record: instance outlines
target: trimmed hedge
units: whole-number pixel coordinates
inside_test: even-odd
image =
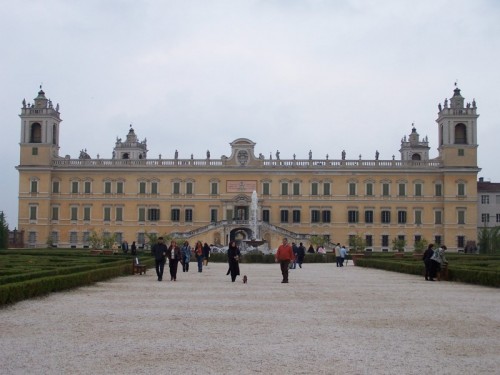
[[[78,254],[60,251],[56,253],[49,250],[42,251],[38,250],[11,254],[2,253],[3,259],[1,270],[9,269],[11,273],[0,278],[0,306],[14,303],[22,300],[45,295],[50,293],[93,284],[93,283],[125,275],[132,275],[132,267],[133,257],[121,256],[91,256],[88,252]],[[151,267],[154,263],[154,259],[150,257],[139,257],[142,264]]]
[[[450,262],[448,266],[448,281],[453,281],[500,288],[500,272],[494,269],[498,266],[498,259],[492,259],[493,263],[484,262],[484,258],[480,256],[481,265],[485,268],[481,269],[477,264],[465,264],[460,262],[454,263]],[[425,270],[422,260],[403,259],[399,260],[386,258],[382,259],[374,257],[357,259],[356,266],[380,269],[390,271],[424,276]],[[493,268],[491,270],[487,268]]]

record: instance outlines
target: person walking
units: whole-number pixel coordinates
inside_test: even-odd
[[[202,272],[203,264],[203,245],[201,241],[198,241],[195,246],[195,250],[194,250],[198,265],[198,272]]]
[[[187,242],[186,240],[181,248],[181,263],[183,268],[183,272],[188,272],[189,270],[189,264],[191,256],[191,248],[188,241]]]
[[[157,243],[153,245],[152,250],[152,252],[155,258],[155,266],[156,272],[158,279],[158,281],[162,281],[163,274],[164,270],[164,266],[166,261],[167,246],[165,245],[163,241],[163,237],[159,237]]]
[[[340,267],[341,266],[342,267],[344,266],[344,262],[347,256],[347,250],[345,246],[343,244],[340,249],[341,263]]]
[[[431,259],[434,253],[433,246],[434,248],[434,244],[429,244],[428,247],[423,254],[422,261],[423,259],[425,270],[425,280],[429,280],[431,272],[432,265],[431,263]]]
[[[296,257],[298,265],[299,263],[299,268],[302,268],[302,264],[304,259],[306,250],[305,249],[302,242],[298,245]]]
[[[131,246],[131,254],[135,256],[137,253],[137,247],[135,242],[134,240]]]
[[[336,259],[336,265],[337,267],[341,267],[341,250],[340,243],[337,243],[334,250]]]
[[[206,266],[208,265],[208,261],[210,256],[211,249],[208,243],[204,243],[203,248],[203,262],[204,266]]]
[[[239,248],[236,245],[235,241],[231,241],[227,252],[228,258],[229,268],[229,272],[231,276],[231,282],[235,282],[237,276],[240,275],[239,262],[240,256],[241,256]]]
[[[177,245],[176,241],[172,240],[170,245],[167,251],[167,253],[169,261],[169,266],[171,278],[171,281],[176,281],[176,279],[178,264],[181,258],[181,254],[180,249]]]
[[[288,283],[289,267],[290,262],[294,259],[294,256],[292,248],[288,242],[287,238],[283,238],[282,245],[279,246],[275,256],[275,262],[279,262],[283,278],[282,283]]]
[[[297,260],[297,256],[298,246],[297,247],[296,243],[292,242],[292,249],[294,256],[294,257],[291,263],[290,269],[296,269]]]

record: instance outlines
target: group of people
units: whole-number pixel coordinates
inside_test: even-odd
[[[337,243],[334,250],[336,259],[336,266],[339,267],[343,267],[344,265],[344,261],[345,261],[348,254],[348,252],[345,246],[343,244],[341,247],[340,243]]]
[[[198,272],[202,272],[203,266],[207,266],[210,255],[211,249],[207,243],[203,244],[199,240],[193,250],[187,241],[185,241],[181,247],[178,246],[176,241],[173,239],[168,247],[165,243],[163,237],[159,237],[157,243],[152,248],[152,254],[155,258],[155,267],[158,281],[162,281],[163,277],[164,267],[168,258],[168,261],[171,281],[176,281],[177,275],[178,264],[181,263],[183,272],[189,272],[189,265],[193,251],[197,260]]]
[[[422,259],[424,263],[425,269],[425,280],[434,281],[441,270],[442,266],[448,263],[445,256],[446,246],[442,245],[438,249],[434,250],[434,244],[429,244],[428,247],[424,253]]]

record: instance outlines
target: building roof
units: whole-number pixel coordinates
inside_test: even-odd
[[[481,181],[483,182],[478,182],[477,187],[478,194],[479,193],[500,193],[500,183],[496,183]]]

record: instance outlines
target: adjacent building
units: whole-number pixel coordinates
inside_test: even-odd
[[[115,142],[111,159],[93,158],[83,150],[77,158],[59,156],[59,133],[64,130],[61,121],[59,105],[54,106],[41,89],[32,103],[23,102],[20,115],[21,125],[19,176],[19,230],[24,230],[26,246],[41,247],[49,243],[55,246],[81,248],[89,246],[89,237],[93,231],[116,237],[117,242],[126,241],[146,245],[148,234],[171,234],[183,239],[225,245],[231,240],[264,240],[270,248],[276,248],[284,235],[295,241],[306,242],[311,235],[326,236],[331,242],[347,244],[354,235],[364,239],[367,251],[391,251],[394,239],[405,240],[405,250],[412,250],[415,242],[422,239],[446,245],[452,251],[462,250],[468,241],[476,241],[478,217],[477,167],[477,109],[475,100],[467,104],[457,87],[452,97],[439,104],[435,137],[438,145],[438,157],[430,159],[428,137],[421,138],[414,126],[400,142],[398,159],[379,160],[378,151],[373,159],[348,159],[343,151],[339,159],[321,158],[281,159],[278,151],[273,159],[255,154],[255,142],[243,137],[229,143],[227,156],[215,159],[208,153],[204,159],[180,159],[175,149],[159,150],[162,155],[173,155],[173,158],[149,158],[146,140],[140,140],[131,126],[125,139],[118,138]]]

